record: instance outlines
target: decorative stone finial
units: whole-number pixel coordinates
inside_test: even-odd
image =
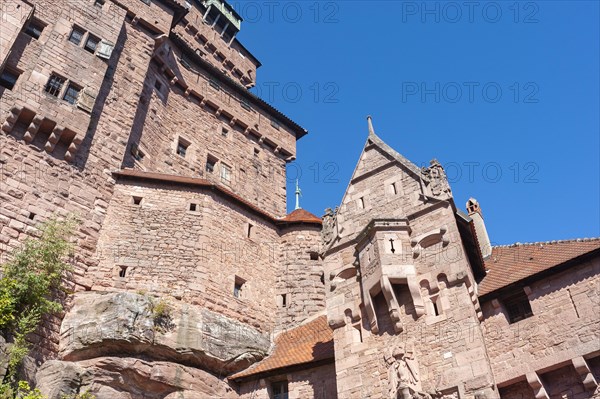
[[[369,131],[369,135],[375,135],[375,134],[372,122],[372,118],[369,114],[369,116],[367,116],[368,126]]]

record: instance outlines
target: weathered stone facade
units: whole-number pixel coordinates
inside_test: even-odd
[[[36,235],[38,224],[54,216],[77,215],[80,221],[66,313],[48,318],[30,340],[35,344],[23,374],[51,399],[89,389],[98,399],[265,398],[395,398],[599,398],[600,358],[599,301],[600,239],[499,248],[490,246],[479,203],[472,199],[467,204],[469,216],[458,210],[441,164],[435,160],[421,170],[382,141],[375,133],[370,120],[367,142],[340,206],[318,218],[300,208],[286,215],[286,164],[296,158],[296,143],[307,131],[247,90],[255,84],[259,62],[235,37],[243,22],[232,7],[221,0],[85,0],[78,1],[0,0],[0,124],[0,256],[4,259],[27,238]],[[0,375],[4,375],[7,342],[0,336]]]

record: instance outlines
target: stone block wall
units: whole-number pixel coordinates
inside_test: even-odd
[[[318,366],[307,368],[303,370],[291,371],[285,374],[275,375],[258,380],[241,383],[239,389],[240,399],[272,399],[271,383],[275,382],[288,380],[289,399],[303,399],[307,398],[318,399],[338,399],[335,381],[336,372],[334,363],[326,365]]]
[[[527,373],[546,370],[558,364],[568,363],[574,358],[581,356],[587,357],[600,351],[600,328],[598,324],[600,317],[598,302],[600,278],[600,260],[595,259],[573,267],[566,271],[540,280],[528,286],[528,297],[533,313],[532,317],[510,324],[501,296],[498,300],[496,308],[492,301],[486,301],[482,306],[484,317],[483,325],[486,343],[491,363],[497,383],[501,386],[509,385],[514,381],[524,378]]]
[[[0,31],[0,70],[4,65],[6,60],[19,33],[30,17],[33,11],[33,7],[30,5],[20,0],[16,0],[12,1],[3,1],[0,3],[2,28]]]
[[[136,158],[131,152],[127,152],[124,166],[166,173],[205,178],[219,183],[275,216],[284,216],[286,212],[286,178],[285,173],[286,157],[279,147],[285,148],[288,154],[295,154],[295,134],[286,128],[275,129],[256,106],[250,110],[242,107],[238,96],[224,85],[211,86],[207,71],[197,74],[180,66],[175,60],[182,55],[176,51],[165,56],[177,75],[177,85],[171,85],[171,79],[155,63],[150,70],[146,79],[143,101],[138,110],[139,124],[133,131],[128,143],[129,149],[135,146],[142,154]],[[185,157],[176,153],[179,142],[186,146]],[[211,173],[206,167],[209,160],[215,164]],[[251,126],[255,133],[247,131]],[[184,90],[182,84],[190,85]]]
[[[327,297],[328,318],[334,332],[338,394],[342,398],[387,398],[395,395],[396,368],[405,366],[412,370],[413,380],[408,385],[417,392],[439,392],[445,397],[472,397],[476,395],[497,395],[479,321],[481,315],[475,292],[475,282],[454,215],[455,210],[449,190],[440,192],[433,198],[430,190],[424,191],[420,170],[380,142],[376,136],[370,135],[337,215],[337,231],[340,238],[325,253],[325,272],[329,279]],[[376,320],[370,320],[368,297],[372,300]],[[399,309],[392,309],[393,300],[397,300]],[[403,353],[403,359],[395,358],[394,353]],[[386,294],[385,284],[390,284],[390,292]],[[381,286],[364,286],[375,282]],[[368,224],[378,219],[380,224]]]
[[[190,44],[191,47],[197,49],[204,59],[226,74],[240,84],[244,86],[254,86],[256,82],[256,71],[260,64],[256,58],[235,38],[230,44],[212,27],[204,21],[205,8],[197,2],[192,2],[192,6],[188,13],[178,26],[175,27],[174,32],[179,35]]]
[[[126,289],[168,294],[249,324],[263,331],[271,331],[275,322],[272,316],[276,311],[275,284],[279,268],[279,235],[273,223],[216,194],[211,190],[136,182],[120,182],[111,201],[99,242],[100,265],[87,273],[93,290]],[[239,297],[234,296],[235,283],[242,285]],[[250,239],[248,235],[248,224],[252,225]],[[134,204],[134,197],[140,199],[139,205]],[[124,277],[118,274],[125,268]]]
[[[276,286],[277,304],[278,308],[277,313],[278,328],[287,329],[297,326],[311,316],[325,309],[325,293],[324,274],[322,262],[319,256],[320,248],[320,226],[314,227],[303,225],[285,228],[282,232],[279,248],[281,270],[279,271]]]

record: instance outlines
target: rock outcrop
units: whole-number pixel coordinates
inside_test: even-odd
[[[233,398],[238,396],[227,383],[213,375],[204,371],[190,367],[182,366],[171,362],[149,361],[131,358],[111,357],[103,357],[77,362],[71,362],[55,360],[45,362],[38,372],[37,384],[43,394],[52,399],[67,395],[89,391],[98,399],[186,399]]]
[[[139,398],[150,398],[147,392],[152,392],[155,398],[188,398],[227,397],[231,389],[224,379],[227,375],[243,369],[267,355],[270,345],[269,335],[222,315],[172,299],[158,311],[158,300],[145,295],[131,292],[81,292],[74,295],[73,304],[63,320],[61,328],[59,360],[46,362],[37,374],[37,386],[51,399],[89,389],[98,399]]]

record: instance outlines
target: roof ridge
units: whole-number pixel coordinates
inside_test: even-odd
[[[572,239],[556,240],[546,241],[532,242],[522,243],[518,242],[511,244],[499,245],[495,245],[491,248],[507,248],[525,246],[530,246],[544,244],[549,244],[547,245],[554,244],[564,243],[577,242],[586,242],[600,240],[600,237],[587,237],[585,238],[578,238]]]

